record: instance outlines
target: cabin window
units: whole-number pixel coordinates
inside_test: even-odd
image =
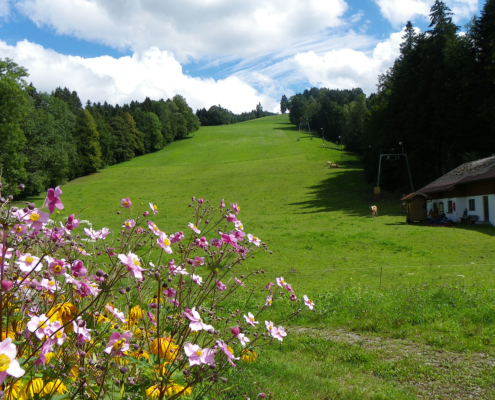
[[[444,204],[443,202],[439,202],[438,207],[438,211],[439,213],[443,213],[444,211]]]
[[[474,211],[475,209],[475,199],[470,199],[469,202],[469,211]]]
[[[447,212],[449,213],[453,213],[453,201],[448,201],[447,206],[448,204],[448,210]]]

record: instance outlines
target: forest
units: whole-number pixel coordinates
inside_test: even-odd
[[[260,102],[255,109],[249,112],[245,112],[240,114],[235,114],[231,111],[218,105],[219,106],[214,105],[207,110],[205,108],[197,110],[196,114],[202,126],[213,126],[233,124],[267,116],[275,114],[264,110]]]
[[[420,32],[408,21],[400,48],[400,55],[389,70],[378,78],[377,91],[366,98],[361,89],[335,90],[313,88],[287,99],[282,98],[281,109],[289,109],[291,122],[296,125],[307,118],[313,131],[321,132],[322,127],[326,138],[342,143],[347,151],[360,154],[364,163],[365,172],[369,182],[376,182],[380,151],[392,148],[396,152],[402,151],[402,145],[408,157],[414,184],[416,190],[465,162],[493,155],[495,150],[495,0],[487,0],[480,15],[473,17],[464,34],[452,21],[453,14],[443,1],[436,0],[430,11],[430,22],[428,31]],[[381,186],[389,190],[406,190],[410,187],[404,158],[382,163],[383,172]]]
[[[9,187],[8,193],[15,193],[18,183],[24,183],[23,196],[34,195],[78,177],[90,174],[108,166],[129,160],[136,156],[158,151],[171,142],[182,139],[199,129],[200,123],[184,97],[177,95],[172,99],[152,101],[148,96],[142,103],[135,101],[123,106],[88,102],[83,106],[77,92],[64,88],[56,88],[51,94],[38,92],[34,86],[26,83],[27,70],[9,59],[0,60],[0,138],[2,145],[0,150],[1,179],[4,188]]]

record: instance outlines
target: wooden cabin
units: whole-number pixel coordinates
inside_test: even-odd
[[[422,222],[426,221],[427,217],[427,202],[430,198],[426,195],[418,191],[410,194],[402,198],[401,201],[406,203],[407,207],[407,214],[406,221],[408,224],[414,222]]]
[[[417,192],[429,197],[426,207],[426,215],[439,216],[445,214],[446,218],[456,222],[479,221],[478,223],[485,223],[495,225],[495,156],[465,163],[422,188]]]

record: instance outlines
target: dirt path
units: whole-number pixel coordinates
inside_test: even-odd
[[[482,353],[459,353],[434,349],[427,345],[406,340],[385,338],[374,336],[368,336],[340,329],[332,330],[301,327],[293,330],[298,334],[303,334],[338,342],[359,346],[374,353],[382,360],[393,363],[401,363],[405,361],[415,369],[424,370],[424,373],[416,371],[410,375],[415,378],[400,380],[401,385],[412,386],[417,390],[419,399],[438,399],[453,400],[476,399],[495,399],[495,357]],[[487,385],[487,381],[494,383]]]

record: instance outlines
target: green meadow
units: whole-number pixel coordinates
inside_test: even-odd
[[[334,399],[495,398],[494,383],[494,293],[493,227],[479,226],[430,227],[425,225],[406,225],[397,193],[384,193],[379,200],[373,196],[373,184],[366,183],[358,158],[341,151],[335,144],[310,137],[306,131],[297,142],[298,132],[285,115],[263,118],[229,126],[203,127],[190,138],[172,143],[159,152],[107,168],[96,174],[72,181],[63,186],[64,217],[69,212],[91,221],[96,230],[105,226],[116,233],[123,223],[119,199],[129,197],[134,204],[134,217],[149,209],[148,202],[157,204],[159,212],[152,220],[167,234],[188,230],[191,212],[188,205],[192,196],[209,200],[217,207],[224,198],[226,203],[236,202],[242,207],[239,216],[247,232],[260,237],[272,252],[259,255],[245,263],[246,271],[264,269],[266,274],[255,276],[260,286],[280,275],[293,286],[299,298],[306,293],[316,304],[316,310],[291,321],[288,336],[282,346],[268,347],[259,357],[259,361],[247,367],[248,379],[231,376],[231,390],[214,395],[219,398],[255,398],[260,388],[269,388],[275,399]],[[289,305],[282,302],[269,311],[273,317]],[[369,206],[378,205],[378,218],[370,218]],[[342,168],[328,169],[327,161],[339,163]]]

